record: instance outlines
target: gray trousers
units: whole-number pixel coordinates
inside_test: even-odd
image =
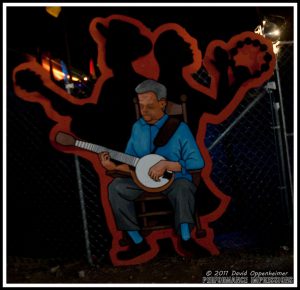
[[[140,230],[135,211],[134,200],[138,198],[143,192],[130,178],[115,178],[109,186],[108,190],[109,192],[109,199],[118,229],[121,230]],[[188,223],[191,229],[194,225],[195,199],[196,186],[193,183],[186,179],[175,179],[169,188],[162,192],[162,194],[166,195],[170,201],[174,210],[175,216],[175,229],[180,235],[180,223]]]

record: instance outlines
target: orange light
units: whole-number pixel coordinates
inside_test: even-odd
[[[54,77],[58,80],[60,80],[64,79],[64,73],[61,71],[55,68],[52,69]],[[42,62],[42,64],[43,68],[50,72],[50,66],[48,62],[49,61],[47,61],[43,59]]]
[[[56,7],[52,6],[54,7],[46,7],[46,11],[52,16],[56,18],[58,17],[61,11],[61,7]]]

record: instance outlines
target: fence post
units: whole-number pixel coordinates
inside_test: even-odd
[[[276,78],[278,86],[278,90],[279,98],[280,109],[282,125],[282,131],[284,139],[285,148],[285,152],[287,165],[290,189],[291,191],[292,196],[293,194],[292,173],[291,172],[290,158],[288,150],[288,143],[287,138],[286,125],[285,118],[283,101],[282,94],[281,83],[280,79],[278,63],[277,58],[276,59],[276,65],[275,70],[276,74]]]
[[[279,111],[283,109],[280,104],[275,98],[273,91],[277,89],[275,81],[270,81],[266,86],[270,98],[271,110],[274,124],[273,128],[276,141],[275,143],[278,151],[280,167],[280,175],[281,179],[280,184],[281,182],[280,190],[282,199],[285,205],[284,207],[288,221],[288,226],[292,226],[292,222],[290,208],[290,204],[288,196],[288,190],[286,174],[286,158],[288,159],[285,153],[283,140],[282,135],[282,128],[280,120],[280,115]]]
[[[75,163],[76,173],[78,185],[79,196],[80,200],[81,210],[83,225],[84,235],[86,248],[87,258],[90,265],[93,265],[92,257],[91,255],[90,244],[88,227],[86,215],[84,198],[84,194],[82,184],[81,173],[80,169],[80,165],[78,156],[75,155]]]

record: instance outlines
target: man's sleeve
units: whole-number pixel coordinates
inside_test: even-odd
[[[126,154],[134,156],[137,156],[137,154],[134,147],[135,139],[135,125],[133,125],[132,129],[131,136],[127,144],[125,151]]]
[[[193,170],[200,169],[204,167],[204,161],[197,144],[187,124],[183,123],[182,123],[180,127],[180,131],[181,153],[181,160],[180,158],[179,162],[181,165],[182,169],[182,173],[183,173],[187,170]]]

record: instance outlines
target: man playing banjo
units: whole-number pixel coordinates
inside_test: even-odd
[[[162,128],[168,122],[170,118],[165,112],[165,108],[167,104],[167,90],[165,86],[153,80],[146,80],[137,86],[135,90],[138,96],[139,107],[142,117],[133,125],[132,132],[125,151],[126,154],[140,158],[146,155],[157,154],[166,158],[158,161],[147,170],[147,177],[153,182],[159,182],[167,172],[173,172],[174,176],[174,182],[161,192],[168,197],[173,207],[175,215],[175,230],[179,234],[182,248],[189,252],[194,253],[199,246],[191,238],[191,230],[194,226],[195,195],[196,187],[192,182],[192,178],[188,170],[198,170],[204,166],[204,162],[194,138],[187,124],[179,121],[172,135],[168,138],[167,143],[161,146],[155,145],[155,139]],[[134,258],[148,251],[150,247],[139,232],[140,228],[137,219],[135,211],[134,202],[144,191],[130,178],[115,178],[109,186],[109,198],[112,208],[117,226],[119,230],[126,231],[133,241],[129,250],[118,253],[119,259],[125,260]],[[100,157],[102,166],[108,170],[120,170],[126,172],[130,172],[130,167],[126,164],[116,164],[111,160],[108,152],[101,152]]]

